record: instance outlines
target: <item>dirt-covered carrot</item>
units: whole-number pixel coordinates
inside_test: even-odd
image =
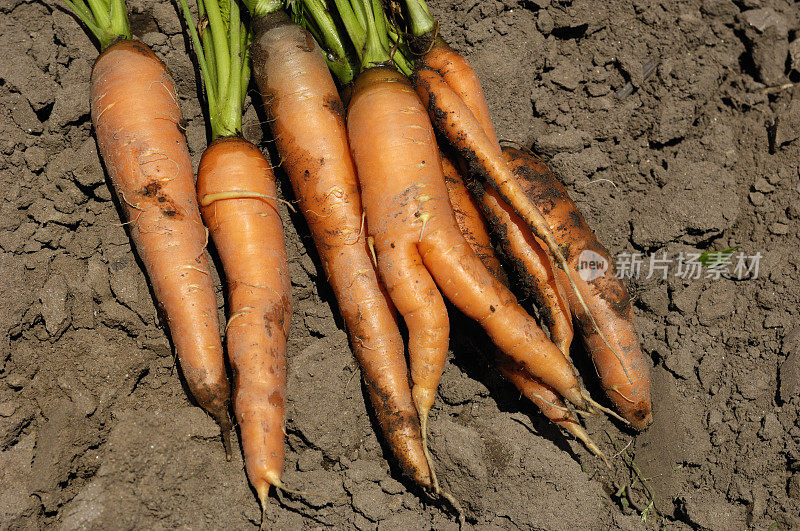
[[[146,45],[131,38],[124,0],[85,3],[81,0],[64,0],[99,41],[102,52],[95,62],[91,76],[91,114],[100,152],[125,216],[134,245],[144,265],[156,299],[164,312],[184,377],[194,398],[220,425],[228,455],[231,423],[228,412],[230,392],[223,357],[216,303],[209,263],[205,253],[207,234],[201,220],[195,193],[192,167],[186,140],[180,126],[181,114],[174,83],[165,66]]]
[[[484,96],[477,77],[464,59],[448,46],[436,46],[437,26],[424,0],[406,0],[416,44],[422,51],[436,49],[438,56],[425,63],[424,59],[418,62],[412,77],[416,90],[428,110],[434,125],[468,164],[468,173],[496,190],[499,198],[517,214],[532,233],[544,243],[559,268],[566,273],[563,277],[569,284],[572,298],[579,304],[594,328],[597,336],[611,352],[616,349],[598,323],[578,287],[578,275],[568,264],[545,219],[535,203],[526,196],[522,187],[505,162],[490,119]],[[597,404],[587,394],[585,398],[594,407],[615,416],[613,412]]]
[[[203,217],[221,259],[228,287],[229,315],[226,328],[227,349],[234,376],[233,406],[240,432],[246,472],[265,511],[270,486],[280,487],[284,461],[286,366],[286,345],[291,315],[291,293],[282,223],[278,208],[275,178],[268,161],[256,146],[242,138],[242,110],[249,73],[247,50],[248,34],[240,17],[236,0],[197,0],[199,15],[208,21],[202,43],[195,29],[186,0],[180,0],[203,77],[211,127],[212,142],[202,155],[198,171],[197,192]]]
[[[425,425],[444,365],[448,344],[449,324],[440,289],[457,308],[480,323],[502,350],[579,407],[586,407],[582,390],[567,359],[546,337],[535,321],[520,307],[512,293],[489,272],[461,235],[449,201],[434,133],[424,108],[408,80],[390,64],[388,52],[381,46],[372,17],[373,3],[365,2],[369,19],[366,46],[362,62],[364,69],[356,80],[348,112],[348,130],[351,148],[358,172],[370,235],[374,240],[379,272],[396,306],[404,318],[409,330],[409,353],[413,386],[412,394],[419,411],[425,438]]]
[[[457,223],[465,239],[487,268],[499,278],[505,278],[505,273],[492,247],[488,228],[476,203],[464,184],[453,162],[443,153],[442,160],[446,185]],[[535,404],[549,420],[561,427],[583,442],[587,448],[605,461],[604,455],[580,424],[575,414],[567,408],[557,393],[531,376],[520,364],[495,349],[494,355],[498,367],[506,378],[519,389],[521,393]]]
[[[505,286],[509,285],[507,275],[501,263],[496,254],[478,204],[468,190],[457,168],[456,164],[444,150],[440,149],[440,153],[444,179],[450,201],[457,224],[464,238],[482,262]]]
[[[357,180],[346,133],[343,107],[320,46],[306,29],[294,23],[280,10],[269,11],[253,5],[255,22],[252,52],[255,78],[270,118],[269,122],[286,172],[292,184],[299,207],[306,219],[350,337],[352,349],[360,364],[373,407],[384,436],[404,473],[422,486],[431,487],[431,477],[422,446],[418,416],[412,400],[403,343],[391,304],[378,279],[368,246]],[[330,48],[342,57],[343,45],[336,41],[330,16],[314,1],[302,3],[308,23]],[[328,54],[328,62],[342,78],[352,76],[345,61],[330,60],[335,54]]]
[[[543,320],[550,332],[552,340],[567,357],[573,334],[569,306],[564,288],[549,257],[530,231],[518,217],[498,196],[496,191],[490,188],[486,189],[475,180],[469,182],[474,194],[469,192],[453,161],[444,154],[442,162],[450,199],[458,223],[466,240],[483,262],[504,284],[508,284],[505,272],[496,255],[479,209],[483,211],[511,263],[536,302]],[[473,197],[480,197],[480,205]]]
[[[523,279],[522,283],[530,292],[551,335],[553,341],[565,355],[569,357],[569,350],[573,337],[570,308],[564,287],[560,281],[558,274],[561,270],[555,268],[549,256],[541,243],[512,209],[505,204],[494,189],[473,182],[470,187],[477,192],[481,205],[488,221],[494,232],[500,236],[498,240],[506,256],[518,275]]]
[[[624,284],[615,273],[611,257],[607,250],[598,240],[560,182],[545,164],[533,155],[517,149],[504,147],[503,151],[509,167],[523,187],[527,196],[538,205],[548,222],[557,241],[565,251],[565,256],[571,269],[578,270],[580,260],[592,259],[604,262],[608,267],[602,275],[577,275],[576,284],[606,339],[601,337],[584,309],[570,290],[569,301],[579,331],[592,358],[602,386],[617,409],[636,429],[643,430],[652,422],[650,390],[649,363],[642,352],[635,327],[630,298]],[[615,348],[609,348],[607,341]]]

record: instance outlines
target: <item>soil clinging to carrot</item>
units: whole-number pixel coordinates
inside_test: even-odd
[[[466,509],[469,525],[549,529],[567,520],[576,529],[615,527],[635,529],[663,524],[672,529],[800,527],[800,256],[797,252],[800,229],[800,88],[780,86],[800,81],[800,7],[789,1],[692,0],[685,2],[479,0],[430,3],[446,40],[468,58],[480,75],[499,136],[533,147],[552,165],[612,256],[632,252],[673,258],[666,280],[658,273],[627,280],[644,349],[653,362],[654,425],[636,437],[601,418],[589,419],[587,429],[616,466],[613,472],[548,423],[474,349],[468,320],[453,314],[450,358],[430,421],[430,444],[445,484]],[[88,78],[97,50],[74,19],[46,4],[11,0],[0,7],[0,38],[6,56],[0,64],[0,178],[5,192],[0,203],[0,486],[0,529],[52,525],[70,528],[231,527],[248,530],[261,519],[258,504],[246,481],[240,453],[226,463],[215,423],[187,399],[166,334],[101,167],[89,119]],[[320,494],[274,498],[270,517],[280,529],[322,525],[368,529],[457,528],[453,519],[402,478],[379,439],[341,322],[303,220],[282,207],[295,303],[288,349],[287,464],[283,480],[290,488]],[[132,30],[164,60],[175,79],[196,168],[207,138],[193,72],[176,9],[171,3],[130,0]],[[757,280],[675,276],[678,254],[733,247],[762,256]],[[249,105],[245,117],[245,136],[271,151],[261,111]],[[591,367],[576,344],[572,353],[593,395],[600,396]],[[643,76],[642,66],[655,60],[655,74]],[[771,56],[788,48],[789,56],[777,62]],[[222,284],[215,278],[221,313]],[[293,199],[284,181],[283,199]]]

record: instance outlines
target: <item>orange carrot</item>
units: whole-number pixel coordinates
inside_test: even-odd
[[[496,254],[478,204],[468,190],[454,162],[444,151],[440,151],[443,174],[449,198],[457,224],[463,236],[473,251],[501,283],[507,287],[509,285],[506,273]]]
[[[358,170],[370,234],[374,238],[379,271],[396,306],[405,319],[411,336],[409,346],[413,386],[412,391],[423,425],[433,401],[446,354],[449,326],[443,301],[435,285],[466,315],[479,321],[501,349],[577,406],[585,407],[582,391],[566,358],[546,337],[536,323],[519,305],[513,295],[486,269],[461,236],[449,202],[433,131],[422,106],[406,78],[392,68],[374,67],[363,72],[357,80],[348,113],[348,129],[351,147]]]
[[[320,48],[308,32],[294,23],[281,11],[256,18],[253,49],[254,74],[270,117],[270,125],[301,210],[307,221],[328,279],[336,296],[339,308],[350,336],[352,349],[361,366],[372,404],[383,433],[403,472],[417,483],[428,488],[432,485],[430,473],[423,449],[417,412],[412,401],[403,344],[391,304],[379,281],[368,247],[358,186],[345,128],[344,110]]]
[[[565,250],[565,255],[572,270],[578,270],[583,253],[592,253],[593,259],[605,261],[609,269],[595,279],[576,274],[576,284],[600,328],[600,334],[571,289],[568,294],[571,308],[581,334],[591,355],[603,388],[620,413],[637,429],[644,430],[652,421],[650,390],[649,363],[642,352],[636,331],[630,299],[625,286],[615,274],[612,260],[606,248],[599,242],[562,185],[546,165],[532,155],[513,148],[504,148],[503,152],[509,166],[529,199],[539,205],[552,230],[556,240]]]
[[[583,442],[589,450],[605,460],[602,452],[583,429],[574,413],[567,409],[561,399],[550,387],[546,386],[534,378],[520,364],[495,349],[495,356],[498,367],[506,378],[518,388],[523,395],[534,403],[550,421],[561,427]],[[462,233],[472,249],[490,271],[504,277],[505,274],[491,244],[488,229],[473,198],[469,193],[453,163],[447,156],[443,155],[442,159],[445,179],[451,203],[454,207],[455,218]]]
[[[500,199],[511,207],[524,222],[517,226],[528,228],[554,255],[562,270],[567,273],[563,277],[569,284],[568,296],[572,313],[581,317],[584,338],[593,342],[589,350],[598,352],[594,359],[599,372],[598,360],[609,360],[609,365],[601,363],[604,372],[600,374],[603,385],[624,418],[638,429],[645,429],[651,421],[649,390],[649,377],[636,334],[631,325],[616,328],[619,318],[614,318],[613,312],[603,312],[601,306],[586,298],[588,294],[580,285],[585,284],[575,270],[575,264],[570,264],[561,249],[567,243],[569,249],[577,248],[576,243],[566,238],[556,239],[549,223],[537,206],[544,197],[535,198],[530,195],[522,179],[509,168],[496,141],[487,134],[475,114],[437,71],[423,68],[415,72],[416,89],[426,104],[433,121],[467,161],[472,174],[479,175],[497,190]],[[462,89],[481,96],[468,101],[482,100],[480,85]],[[605,376],[606,367],[613,366],[612,358],[620,372],[614,371]],[[609,286],[607,296],[617,292],[620,286]],[[620,304],[628,300],[626,292],[624,298],[618,298]],[[485,117],[478,106],[476,112]],[[577,255],[570,254],[570,259],[577,259]]]
[[[523,278],[523,285],[529,289],[534,298],[554,341],[565,355],[569,357],[569,349],[573,336],[570,313],[564,289],[556,279],[556,271],[550,257],[536,241],[532,232],[512,209],[502,199],[496,190],[476,182],[470,184],[478,197],[485,214],[496,234],[501,235],[499,241],[519,276]],[[454,51],[442,38],[437,36],[419,61],[417,68],[435,71],[471,112],[482,128],[490,145],[500,147],[479,80],[475,72],[463,56]]]
[[[226,328],[227,349],[234,376],[233,405],[240,431],[246,471],[260,499],[264,503],[270,485],[281,486],[280,478],[283,470],[286,372],[285,352],[291,314],[291,294],[282,224],[277,205],[275,180],[268,161],[254,145],[238,137],[222,137],[214,141],[203,153],[198,173],[197,192],[204,221],[208,227],[221,260],[227,281],[230,313]]]
[[[284,461],[286,371],[286,346],[291,316],[291,291],[282,223],[278,208],[275,178],[269,162],[256,146],[241,137],[246,82],[249,77],[249,55],[244,45],[248,36],[235,1],[227,3],[227,20],[223,22],[217,0],[198,0],[198,11],[208,14],[208,28],[212,38],[200,41],[186,0],[180,0],[204,83],[212,141],[203,154],[198,171],[197,192],[204,220],[209,229],[222,263],[228,288],[229,315],[226,328],[227,346],[234,377],[234,409],[240,432],[246,472],[265,513],[269,487],[284,488],[281,478]]]
[[[222,352],[216,301],[205,251],[207,234],[202,224],[195,193],[191,162],[185,138],[179,126],[181,115],[174,84],[165,66],[145,44],[131,40],[120,40],[106,48],[96,61],[91,74],[91,113],[100,152],[128,223],[130,234],[147,273],[156,298],[164,312],[186,382],[195,399],[220,425],[227,452],[230,456],[228,436],[231,426],[228,410],[230,392]]]
[[[499,239],[500,244],[521,279],[524,286],[528,288],[540,311],[542,319],[549,329],[552,339],[565,355],[569,357],[569,350],[573,337],[570,309],[564,287],[559,281],[558,272],[544,248],[514,211],[504,203],[495,190],[490,188],[484,188],[477,182],[473,187],[483,190],[480,201],[487,218],[495,233],[501,235]]]

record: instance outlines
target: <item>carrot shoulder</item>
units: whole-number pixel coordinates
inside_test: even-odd
[[[107,48],[96,60],[91,77],[91,112],[100,151],[112,183],[128,222],[131,237],[147,272],[156,299],[164,311],[183,374],[194,398],[221,426],[226,443],[231,424],[228,413],[230,391],[223,360],[216,301],[205,251],[207,234],[201,220],[195,193],[192,167],[185,138],[179,127],[181,115],[173,82],[165,66],[146,45],[132,40],[121,40]]]

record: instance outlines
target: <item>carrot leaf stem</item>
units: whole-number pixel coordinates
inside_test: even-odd
[[[427,34],[435,28],[436,22],[429,10],[424,0],[405,0],[409,15],[411,24],[411,33],[415,36],[421,36]]]
[[[412,65],[407,58],[409,51],[407,44],[403,39],[403,32],[398,30],[394,23],[389,18],[384,10],[382,15],[384,19],[385,33],[388,39],[386,46],[390,51],[390,56],[399,70],[406,76],[410,76],[413,71]]]
[[[187,0],[179,0],[191,37],[205,89],[212,140],[221,137],[228,137],[240,135],[242,130],[242,115],[249,73],[247,46],[250,37],[242,21],[237,0],[196,0],[201,23],[200,34],[195,26]]]
[[[217,87],[220,100],[226,92],[229,79],[227,74],[230,72],[230,54],[227,37],[227,29],[217,0],[205,0],[203,1],[208,21],[208,26],[205,31],[210,31],[214,49],[217,77]],[[223,4],[232,0],[222,0]]]
[[[363,55],[364,47],[366,39],[365,28],[348,0],[332,0],[348,35],[356,51],[359,61],[360,61]]]
[[[359,0],[349,0],[350,7],[359,23],[359,24],[363,31],[365,31],[367,26],[366,11],[364,4]],[[362,45],[362,48],[365,43],[366,36]]]
[[[344,44],[324,0],[303,0],[303,4],[311,19],[312,24],[305,25],[313,33],[318,42],[322,44],[326,52],[326,60],[330,69],[344,85],[353,79],[355,73],[354,68],[348,59]]]
[[[63,0],[69,9],[89,30],[99,42],[101,51],[106,49],[119,39],[132,39],[127,15],[127,11],[124,0]]]
[[[366,13],[366,41],[364,53],[362,60],[362,69],[365,70],[369,68],[385,64],[392,61],[387,50],[383,47],[374,15],[373,8],[373,3],[380,0],[362,0],[362,7]]]
[[[188,5],[187,0],[179,0],[192,40],[194,49],[200,68],[204,83],[206,96],[209,108],[216,108],[216,96],[215,83],[212,77],[213,72],[209,68],[205,55],[204,50]],[[199,6],[203,3],[199,1]]]

